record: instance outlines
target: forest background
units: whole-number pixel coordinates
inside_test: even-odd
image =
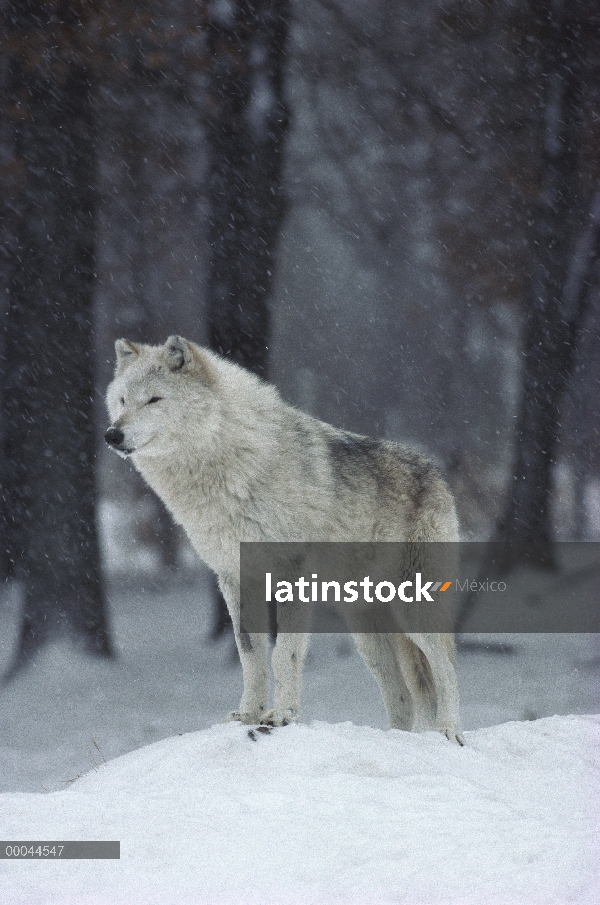
[[[18,671],[49,639],[65,633],[101,657],[113,652],[104,589],[107,579],[141,573],[170,575],[193,568],[193,554],[164,511],[131,469],[104,449],[104,391],[112,373],[116,337],[159,343],[175,332],[216,349],[275,382],[286,400],[338,426],[411,444],[433,455],[453,486],[465,539],[600,539],[599,377],[600,91],[600,16],[593,0],[426,0],[418,4],[393,0],[246,0],[113,2],[6,0],[0,5],[1,127],[2,440],[1,477],[2,570],[7,582],[19,585],[21,618],[11,673]]]

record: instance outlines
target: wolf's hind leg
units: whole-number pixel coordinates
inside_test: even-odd
[[[394,635],[400,668],[409,692],[413,707],[413,731],[421,731],[433,728],[435,719],[436,705],[435,690],[430,672],[423,669],[422,660],[425,659],[419,648],[404,634],[400,633]]]
[[[396,651],[395,635],[383,633],[352,633],[359,652],[375,678],[380,689],[387,714],[390,728],[408,730],[412,728],[414,717],[412,698],[400,668]],[[353,627],[358,627],[358,617],[353,616]]]
[[[429,665],[434,686],[437,705],[436,716],[436,728],[450,740],[464,746],[464,740],[460,730],[459,721],[459,701],[457,677],[449,646],[445,635],[441,633],[407,633],[407,637],[420,649],[425,656]]]

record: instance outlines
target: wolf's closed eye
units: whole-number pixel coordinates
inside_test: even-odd
[[[150,404],[155,403],[162,400],[163,397],[154,396],[149,399],[147,404]]]

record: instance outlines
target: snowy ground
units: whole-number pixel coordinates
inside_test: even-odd
[[[119,657],[115,664],[95,663],[60,645],[48,650],[27,673],[0,691],[0,792],[15,793],[0,796],[0,838],[120,838],[122,860],[52,864],[0,862],[0,902],[4,905],[158,903],[372,903],[594,903],[600,901],[600,887],[591,846],[600,813],[598,719],[575,717],[538,719],[545,716],[600,712],[598,641],[594,636],[514,636],[512,654],[490,653],[479,648],[462,650],[458,658],[464,727],[471,730],[463,750],[430,733],[420,736],[385,730],[385,716],[377,688],[346,636],[314,636],[306,673],[303,724],[250,740],[244,727],[214,725],[238,701],[242,678],[227,642],[217,646],[206,644],[209,613],[205,580],[201,579],[172,587],[112,585],[112,619]],[[0,603],[0,670],[7,664],[16,623],[16,599],[6,595]]]
[[[600,787],[597,752],[600,741],[600,717],[554,717],[533,722],[511,723],[467,733],[463,749],[432,733],[417,735],[340,723],[291,726],[249,739],[247,727],[224,725],[156,743],[100,766],[65,791],[42,795],[7,794],[0,799],[2,834],[11,839],[120,839],[120,861],[0,862],[0,900],[6,905],[201,905],[250,905],[431,903],[553,905],[566,902],[594,905],[599,897],[597,826]]]

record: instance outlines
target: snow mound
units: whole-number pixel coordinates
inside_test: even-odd
[[[5,905],[234,905],[331,905],[386,905],[390,903],[528,905],[589,904],[600,902],[598,826],[600,811],[600,717],[570,716],[507,724],[466,733],[464,749],[431,732],[420,735],[355,726],[351,723],[296,725],[263,733],[233,723],[162,741],[108,762],[64,791],[47,794],[0,795],[0,835],[7,840],[113,839],[121,842],[121,861],[0,861],[0,901]]]

